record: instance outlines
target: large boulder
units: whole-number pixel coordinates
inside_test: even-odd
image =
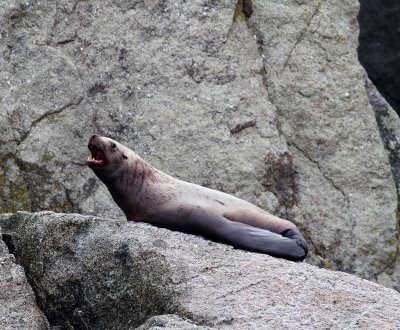
[[[332,260],[335,267],[384,282],[379,276],[388,270],[392,272],[397,256],[397,223],[396,219],[397,199],[394,183],[386,153],[383,147],[372,108],[369,103],[365,87],[365,74],[357,59],[357,26],[356,15],[359,6],[355,1],[336,2],[302,1],[268,2],[263,3],[253,15],[250,26],[256,31],[264,60],[268,90],[271,102],[275,105],[280,131],[286,140],[296,173],[296,188],[295,201],[291,206],[292,217],[307,229],[316,254],[326,260],[321,262],[327,267]],[[282,36],[277,37],[278,30]]]
[[[395,291],[345,273],[325,270],[303,263],[297,263],[260,254],[237,250],[229,246],[211,242],[199,237],[157,228],[149,225],[73,214],[55,214],[48,211],[34,214],[20,213],[2,219],[0,223],[8,246],[24,269],[35,292],[37,301],[52,326],[80,329],[125,329],[139,327],[143,329],[160,329],[164,327],[172,329],[288,329],[394,329],[400,326],[400,294]]]
[[[42,329],[50,329],[47,320],[37,305],[33,291],[26,278],[23,268],[15,262],[15,257],[10,254],[4,241],[0,239],[0,329],[4,330],[33,329],[31,330]],[[5,215],[1,219],[6,219],[9,217]],[[2,233],[0,226],[0,238]]]
[[[311,263],[351,272],[399,289],[400,273],[394,268],[398,258],[397,196],[390,166],[364,86],[366,76],[357,59],[358,3],[354,1],[232,1],[133,1],[128,0],[85,2],[4,0],[0,10],[1,33],[0,46],[0,126],[2,133],[0,147],[0,212],[51,210],[117,217],[121,215],[104,187],[83,164],[87,155],[86,142],[94,131],[110,136],[129,146],[155,166],[177,177],[236,195],[280,216],[293,220],[304,232],[311,247]]]

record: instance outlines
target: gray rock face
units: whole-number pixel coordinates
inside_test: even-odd
[[[400,122],[396,113],[390,106],[386,100],[382,97],[375,86],[368,80],[366,84],[369,100],[374,110],[381,135],[385,145],[386,150],[389,152],[389,158],[397,189],[399,192],[400,182]]]
[[[19,329],[30,329],[34,330],[41,329],[49,329],[49,325],[45,317],[36,304],[35,297],[31,288],[27,281],[23,268],[16,264],[14,256],[10,254],[5,243],[0,239],[0,329],[4,330]],[[6,216],[0,218],[1,219],[6,219]],[[2,232],[0,227],[0,237]]]
[[[37,300],[52,326],[104,329],[122,329],[140,327],[139,329],[159,329],[163,327],[174,329],[312,329],[397,329],[400,325],[400,293],[345,273],[324,270],[304,263],[296,263],[260,254],[236,250],[228,246],[211,242],[198,237],[156,228],[149,225],[70,214],[57,214],[45,212],[36,214],[20,213],[1,220],[1,227],[18,262],[23,266],[35,292]]]
[[[389,154],[389,158],[396,185],[398,197],[398,209],[400,206],[400,122],[397,114],[379,93],[373,84],[369,81],[367,81],[366,85],[370,102],[374,109],[377,121],[385,147]],[[400,291],[400,279],[398,275],[400,272],[400,263],[398,259],[399,249],[399,242],[396,253],[396,258],[392,259],[390,267],[393,271],[394,276],[389,276],[393,274],[384,272],[379,275],[380,279],[380,283],[385,283],[385,285],[392,287],[399,291]],[[398,220],[398,229],[400,225],[400,216],[397,211],[396,216]]]
[[[397,196],[390,166],[364,86],[365,74],[357,59],[357,3],[353,1],[308,1],[290,0],[277,2],[225,1],[102,1],[90,2],[50,1],[30,2],[5,0],[0,11],[1,33],[0,50],[0,127],[2,131],[0,152],[0,212],[12,212],[19,209],[31,211],[49,210],[111,216],[121,216],[105,188],[83,164],[87,154],[86,144],[90,135],[95,132],[112,137],[131,148],[155,166],[176,177],[237,195],[279,216],[294,220],[305,233],[312,249],[310,262],[353,273],[385,284],[398,282],[399,274],[394,265],[397,259]]]
[[[258,34],[264,59],[268,87],[271,103],[276,106],[281,134],[285,136],[297,176],[297,200],[291,210],[296,221],[306,227],[315,250],[315,254],[334,262],[336,268],[356,273],[367,278],[374,278],[388,268],[393,269],[393,262],[397,255],[396,199],[393,180],[374,116],[365,91],[365,74],[357,61],[357,24],[352,13],[357,11],[357,3],[350,1],[342,2],[340,6],[330,1],[326,2],[311,1],[306,4],[302,3],[294,8],[288,5],[281,11],[282,3],[265,2],[251,17],[250,25]],[[283,30],[284,37],[276,35]],[[382,219],[390,219],[384,225]]]

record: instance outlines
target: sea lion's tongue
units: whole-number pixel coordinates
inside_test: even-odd
[[[91,158],[89,155],[87,162],[89,163],[96,164],[103,164],[104,162],[104,152],[94,144],[89,144],[88,148],[92,154]]]

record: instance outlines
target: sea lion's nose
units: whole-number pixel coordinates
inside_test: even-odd
[[[100,135],[94,134],[96,135],[92,135],[89,141],[89,143],[93,141],[95,138],[99,136]]]

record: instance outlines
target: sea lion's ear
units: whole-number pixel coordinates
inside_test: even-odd
[[[123,159],[128,159],[128,158],[124,153],[123,155]]]

